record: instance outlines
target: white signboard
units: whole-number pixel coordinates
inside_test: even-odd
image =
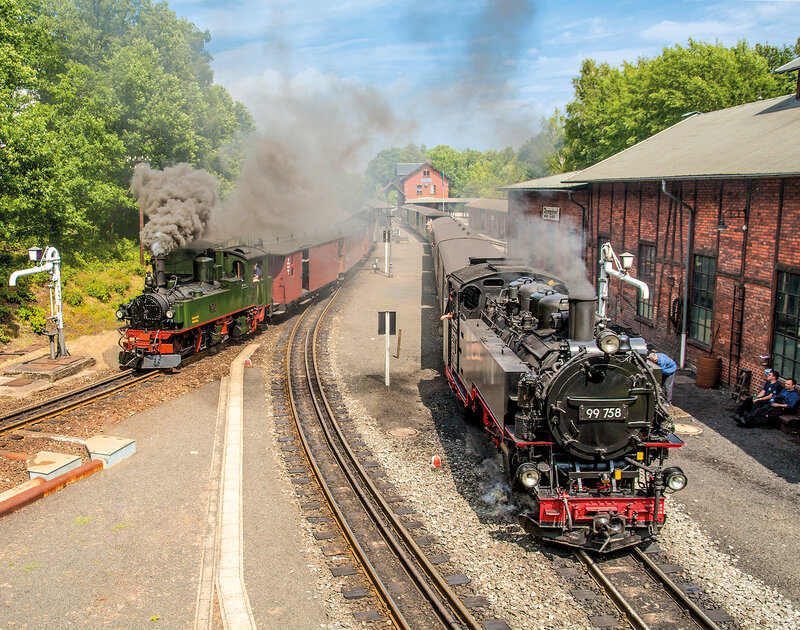
[[[550,207],[544,206],[542,209],[542,214],[541,216],[543,220],[553,221],[558,222],[560,221],[560,207]]]

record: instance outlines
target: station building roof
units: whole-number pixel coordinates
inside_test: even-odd
[[[504,199],[498,199],[480,198],[465,205],[467,209],[485,210],[504,213],[508,213],[508,201]]]
[[[580,171],[571,171],[569,172],[543,177],[511,185],[500,187],[499,190],[546,191],[555,191],[576,190],[585,187],[585,184],[573,182],[569,183],[564,181]]]
[[[759,101],[707,113],[695,113],[672,126],[612,156],[567,178],[564,183],[682,179],[705,179],[800,176],[800,102],[793,94]]]
[[[395,171],[396,177],[401,179],[406,177],[424,165],[426,163],[396,163],[396,167]]]

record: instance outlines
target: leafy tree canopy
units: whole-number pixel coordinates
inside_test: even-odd
[[[756,45],[753,49],[744,41],[732,47],[689,40],[688,45],[665,48],[661,55],[652,59],[641,58],[635,63],[624,63],[620,69],[588,59],[583,62],[579,76],[574,79],[575,99],[567,105],[564,126],[565,143],[562,153],[564,170],[584,168],[620,151],[678,122],[685,113],[695,111],[707,112],[791,92],[790,81],[783,76],[770,74],[770,70],[800,54],[800,38],[794,48]]]
[[[183,161],[212,172],[220,181],[223,194],[233,186],[243,156],[242,136],[254,128],[252,116],[221,87],[214,84],[206,45],[211,37],[171,11],[165,2],[146,0],[0,0],[0,141],[7,147],[0,149],[0,236],[5,247],[23,248],[33,242],[53,244],[67,250],[80,248],[101,249],[106,242],[125,237],[135,239],[138,231],[138,214],[134,200],[126,193],[137,157],[145,156],[156,168]]]

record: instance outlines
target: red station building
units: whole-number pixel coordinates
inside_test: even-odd
[[[792,94],[708,113],[694,113],[667,129],[587,169],[509,186],[509,232],[531,229],[530,223],[574,233],[590,278],[596,287],[600,245],[609,240],[617,254],[627,251],[636,255],[632,275],[648,283],[652,297],[642,301],[633,288],[612,279],[607,313],[615,321],[689,368],[708,357],[721,359],[721,380],[734,383],[741,368],[752,371],[751,391],[763,382],[763,365],[770,364],[784,376],[800,377],[800,136],[800,100]],[[509,241],[509,256],[526,256],[524,238]]]
[[[396,163],[397,189],[400,195],[399,206],[414,202],[412,200],[428,198],[441,199],[449,197],[449,186],[446,175],[431,165],[430,160],[424,163]]]

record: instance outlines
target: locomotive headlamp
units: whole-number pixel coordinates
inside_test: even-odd
[[[116,312],[116,315],[117,319],[121,320],[124,319],[125,314],[123,310],[122,309],[118,309]]]
[[[175,313],[174,312],[172,309],[167,309],[166,313],[165,314],[168,319],[172,319],[173,318]]]
[[[540,482],[540,474],[535,465],[531,463],[524,463],[517,470],[516,476],[521,485],[529,489],[535,487]]]
[[[680,468],[672,467],[664,470],[665,486],[665,490],[672,492],[679,491],[685,488],[687,483],[687,477]]]
[[[600,333],[597,343],[599,348],[606,354],[612,354],[619,350],[620,344],[620,340],[618,336],[611,331],[606,330]]]

